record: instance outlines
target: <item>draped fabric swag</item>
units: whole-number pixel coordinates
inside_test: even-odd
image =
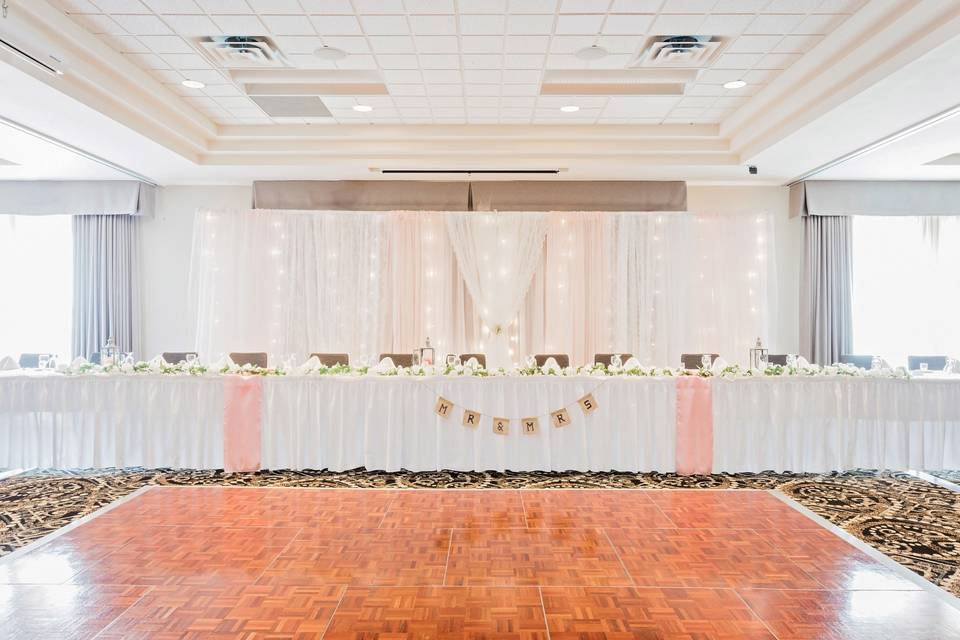
[[[463,214],[448,212],[336,212],[256,210],[252,211],[199,211],[195,228],[190,294],[195,304],[198,351],[211,358],[233,351],[267,350],[274,362],[316,351],[349,352],[354,363],[384,352],[408,352],[430,336],[439,356],[484,350],[489,356],[499,340],[509,362],[520,362],[525,354],[552,351],[567,352],[575,363],[591,362],[595,352],[630,351],[649,364],[677,365],[681,351],[717,351],[730,361],[743,361],[757,336],[766,340],[774,270],[770,217],[761,215],[699,215],[671,212],[584,212]]]

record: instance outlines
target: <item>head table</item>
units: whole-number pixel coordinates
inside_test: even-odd
[[[486,470],[676,471],[686,473],[782,471],[818,472],[855,469],[960,469],[960,376],[936,375],[911,378],[832,375],[724,376],[659,376],[529,375],[523,376],[239,375],[83,374],[13,371],[0,373],[0,468],[92,468],[115,467],[221,468],[234,472],[259,469]]]

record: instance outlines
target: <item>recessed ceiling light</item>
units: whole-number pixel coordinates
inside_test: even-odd
[[[353,110],[360,112],[371,112],[373,109],[373,107],[369,105],[358,104],[353,106]]]
[[[325,45],[314,51],[314,55],[319,58],[324,60],[333,61],[342,60],[348,56],[347,52],[341,49]]]
[[[574,54],[574,56],[582,60],[598,60],[608,56],[608,51],[604,48],[598,45],[593,45],[577,50]]]
[[[745,87],[747,83],[742,80],[733,80],[735,81],[730,81],[723,84],[724,89],[739,89]]]
[[[186,79],[181,82],[182,85],[188,88],[195,89],[203,89],[206,85],[202,82],[195,80]]]
[[[559,108],[562,112],[571,113],[579,111],[580,107],[576,105],[566,105]]]

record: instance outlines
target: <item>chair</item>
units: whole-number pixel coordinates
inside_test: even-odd
[[[790,354],[768,354],[767,360],[768,364],[774,365],[787,366],[787,360]]]
[[[39,363],[41,356],[52,357],[52,354],[30,353],[21,353],[18,363],[20,368],[24,369],[31,368],[39,368]]]
[[[177,364],[187,361],[187,357],[191,355],[195,357],[198,356],[198,352],[163,352],[161,355],[164,361],[170,364]]]
[[[379,362],[388,357],[391,359],[395,366],[407,368],[413,366],[413,358],[412,353],[381,353],[378,357],[378,362]]]
[[[912,371],[920,370],[921,364],[926,363],[929,370],[934,371],[943,371],[947,364],[947,356],[922,356],[908,355],[908,369]]]
[[[349,355],[345,353],[311,353],[310,358],[316,357],[324,367],[333,367],[339,365],[349,366]]]
[[[242,352],[233,352],[229,354],[229,356],[232,362],[237,365],[242,367],[248,364],[255,367],[267,368],[268,364],[268,357],[266,352],[250,352],[246,353]]]
[[[622,363],[624,363],[633,356],[633,354],[627,353],[616,354],[608,353],[603,353],[601,354],[595,354],[595,364],[602,364],[608,367],[610,366],[613,355],[619,355]]]
[[[541,368],[549,358],[554,358],[560,368],[565,368],[569,367],[569,356],[566,354],[535,354],[536,365]]]
[[[871,369],[872,365],[873,355],[863,355],[841,354],[839,360],[840,363],[853,365],[859,368],[866,369]]]
[[[464,354],[459,354],[460,359],[461,363],[465,364],[471,358],[475,358],[479,364],[482,368],[486,368],[486,361],[485,354],[481,353],[466,353]]]
[[[711,362],[717,359],[720,355],[713,353],[709,354],[699,353],[688,353],[681,355],[681,364],[684,369],[695,370],[701,368],[702,364],[702,357],[706,355],[710,356]]]
[[[95,352],[90,355],[88,362],[95,365],[100,365],[102,360],[100,352]]]

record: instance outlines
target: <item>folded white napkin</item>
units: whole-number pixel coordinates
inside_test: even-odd
[[[549,357],[544,363],[541,369],[545,371],[548,371],[556,373],[560,373],[562,370],[555,358]]]
[[[391,357],[384,357],[378,364],[375,368],[376,373],[389,373],[395,371],[397,368],[393,361]]]
[[[218,371],[226,367],[231,368],[235,367],[235,364],[229,356],[223,356],[223,357],[210,364],[209,369],[214,371]]]
[[[293,372],[300,374],[305,374],[310,372],[319,370],[322,366],[320,360],[317,356],[314,355],[309,357],[307,361],[295,368]]]
[[[19,369],[19,363],[10,356],[4,356],[0,362],[0,369],[5,371]]]
[[[624,370],[628,370],[639,369],[641,365],[640,361],[635,357],[630,357],[627,361],[623,363],[622,367]]]
[[[480,369],[480,363],[476,357],[470,357],[464,365],[466,368],[475,369]]]
[[[170,364],[165,361],[162,354],[156,356],[149,361],[150,366],[154,367],[158,367],[165,364]]]
[[[721,357],[717,357],[712,363],[710,368],[712,375],[720,375],[723,371],[729,364]]]
[[[78,368],[88,363],[87,359],[81,356],[77,356],[71,363],[71,368]]]
[[[804,368],[808,368],[810,365],[809,361],[803,356],[798,356],[796,361],[797,363],[797,367],[802,369]]]

